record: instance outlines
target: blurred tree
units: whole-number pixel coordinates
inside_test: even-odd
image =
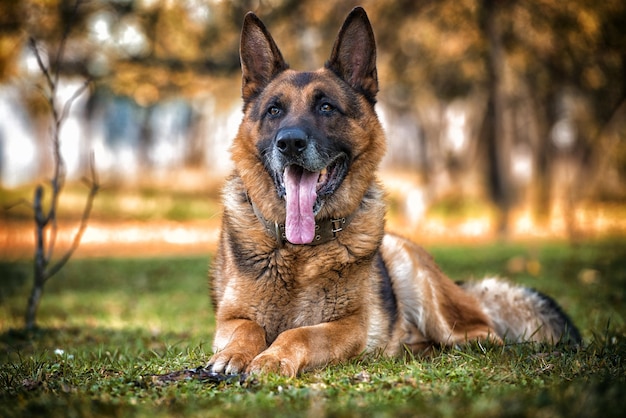
[[[327,58],[332,40],[350,7],[363,3],[373,23],[378,43],[379,76],[383,84],[380,99],[391,109],[416,119],[420,128],[414,137],[401,140],[419,142],[420,157],[417,168],[436,194],[443,188],[437,180],[442,172],[456,179],[481,177],[485,193],[503,212],[501,227],[506,228],[506,214],[527,186],[511,178],[516,149],[528,149],[532,160],[532,187],[537,213],[548,213],[554,190],[564,185],[555,168],[564,161],[576,168],[577,176],[570,180],[569,194],[574,199],[608,193],[606,170],[624,174],[623,139],[626,67],[626,1],[569,0],[566,4],[557,0],[377,0],[322,2],[310,0],[238,0],[234,1],[192,0],[95,0],[88,2],[76,18],[76,28],[70,35],[63,61],[58,63],[61,74],[92,77],[97,91],[103,89],[147,107],[171,97],[192,98],[199,94],[213,94],[221,90],[220,79],[239,77],[238,43],[241,20],[248,9],[257,12],[271,29],[289,62],[296,68],[314,68]],[[0,82],[9,82],[23,73],[27,34],[34,36],[46,50],[58,43],[72,3],[68,0],[0,0]],[[451,153],[443,140],[446,126],[446,110],[459,98],[473,108],[471,126],[483,126],[483,130],[471,128],[465,153]],[[42,108],[39,101],[30,99],[34,111]],[[555,138],[569,129],[570,137]]]
[[[545,217],[553,200],[551,192],[557,188],[567,188],[568,200],[571,204],[597,190],[596,178],[608,167],[615,166],[616,160],[609,164],[598,164],[599,159],[606,153],[606,140],[617,137],[606,130],[616,117],[626,118],[626,30],[626,4],[619,0],[611,0],[599,3],[583,0],[569,1],[565,7],[561,2],[545,0],[529,2],[518,1],[511,4],[509,11],[503,18],[507,30],[504,35],[508,48],[508,62],[520,82],[524,84],[529,92],[526,97],[530,104],[538,130],[534,146],[534,162],[535,205],[538,215]],[[576,174],[567,184],[562,179],[554,178],[555,163],[565,157],[576,167]],[[569,139],[556,129],[560,126],[569,127]]]
[[[441,125],[430,128],[421,106],[437,107],[437,103],[450,103],[453,99],[470,95],[485,96],[487,105],[482,133],[473,138],[482,150],[476,169],[484,171],[488,194],[504,213],[500,227],[506,228],[506,212],[516,198],[516,186],[510,180],[515,143],[529,143],[534,163],[532,172],[537,214],[548,213],[553,190],[567,186],[562,179],[553,179],[552,173],[564,154],[577,169],[578,175],[571,181],[570,198],[598,192],[598,182],[588,180],[606,177],[600,173],[621,164],[604,151],[608,148],[618,148],[623,139],[616,131],[622,127],[617,120],[625,118],[626,48],[626,2],[615,0],[599,3],[586,0],[574,0],[564,4],[555,0],[463,0],[431,2],[375,2],[373,15],[393,25],[377,25],[377,34],[383,50],[382,73],[388,75],[396,86],[391,89],[391,100],[413,109],[425,130],[430,158],[445,160],[438,149]],[[555,136],[555,128],[560,121],[574,133],[570,148],[564,147]],[[531,114],[526,123],[515,125],[522,113]],[[574,103],[568,111],[563,104],[568,101]],[[465,158],[474,159],[475,155],[469,152]],[[472,167],[471,160],[460,164]]]
[[[486,67],[487,105],[482,135],[486,154],[486,170],[489,195],[498,208],[498,215],[497,226],[499,234],[506,234],[508,229],[508,222],[510,206],[510,174],[506,169],[506,156],[510,153],[504,127],[505,97],[504,85],[505,67],[505,53],[502,43],[502,31],[500,26],[502,22],[499,16],[502,11],[502,6],[507,2],[496,0],[482,0],[479,23],[483,36],[487,42]]]

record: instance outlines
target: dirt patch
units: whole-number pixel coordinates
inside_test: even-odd
[[[74,257],[135,257],[169,255],[206,255],[214,252],[219,238],[220,218],[216,217],[206,221],[197,220],[180,222],[161,220],[139,221],[90,221]],[[569,218],[574,219],[574,233],[563,214],[558,212],[542,225],[537,225],[529,214],[524,212],[515,213],[512,217],[508,239],[513,241],[534,240],[574,239],[578,240],[595,239],[607,236],[626,236],[626,220],[621,209],[599,207],[577,211]],[[412,224],[398,217],[387,220],[387,229],[407,237],[423,245],[447,243],[478,243],[498,240],[494,221],[488,216],[455,220],[427,216]],[[32,258],[35,244],[34,223],[24,220],[0,219],[0,259],[15,259]],[[59,222],[55,254],[59,256],[69,249],[79,222]]]
[[[180,222],[162,221],[136,222],[90,222],[74,255],[78,257],[143,256],[173,255],[199,255],[214,252],[219,232],[219,221],[206,221]],[[35,249],[35,236],[33,223],[24,221],[0,221],[0,259],[19,259],[32,257]],[[73,223],[59,225],[54,253],[60,256],[70,247],[78,225]]]

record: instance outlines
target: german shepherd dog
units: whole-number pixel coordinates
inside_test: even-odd
[[[223,192],[224,208],[219,246],[212,269],[211,296],[218,323],[208,367],[215,373],[274,372],[292,377],[305,370],[344,361],[367,352],[393,356],[408,352],[419,354],[434,346],[458,346],[473,340],[508,341],[581,342],[578,331],[553,300],[532,290],[494,279],[457,285],[441,272],[429,254],[412,242],[384,232],[385,202],[375,173],[385,151],[385,136],[374,109],[378,90],[374,34],[364,9],[356,8],[346,17],[325,67],[309,73],[290,70],[270,33],[256,15],[248,12],[243,23],[240,48],[244,116],[231,150],[235,171],[226,181]]]

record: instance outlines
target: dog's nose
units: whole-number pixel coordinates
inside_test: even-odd
[[[301,155],[307,147],[309,142],[306,133],[301,128],[286,128],[279,131],[276,137],[276,145],[280,152],[286,156],[292,157]]]

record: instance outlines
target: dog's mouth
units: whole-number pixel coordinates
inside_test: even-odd
[[[341,154],[328,165],[319,171],[310,171],[299,165],[287,165],[283,170],[282,185],[286,202],[286,214],[285,231],[287,240],[294,244],[307,244],[312,242],[315,236],[315,216],[321,209],[326,199],[336,191],[345,177],[347,170],[347,156]]]

